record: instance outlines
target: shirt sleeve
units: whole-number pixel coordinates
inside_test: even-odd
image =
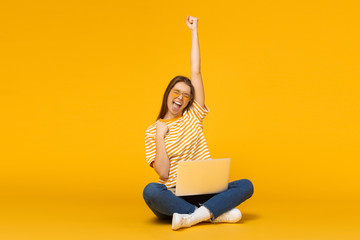
[[[194,100],[192,105],[188,110],[188,114],[192,117],[198,119],[201,123],[205,117],[210,111],[210,109],[205,105],[204,107],[200,106],[200,104],[195,100]]]
[[[155,161],[156,149],[155,135],[153,134],[151,134],[146,131],[145,134],[145,148],[146,160],[148,164],[148,165],[152,167],[151,163]]]

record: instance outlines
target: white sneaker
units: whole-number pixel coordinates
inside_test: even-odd
[[[237,222],[241,220],[242,216],[241,212],[237,208],[233,208],[233,209],[229,211],[222,214],[212,221],[213,223],[217,223],[226,222],[233,223]]]
[[[189,227],[193,224],[190,224],[191,220],[190,221],[191,216],[188,214],[183,214],[175,213],[173,214],[172,223],[172,229],[175,230],[185,227]]]
[[[175,230],[185,227],[190,227],[200,222],[205,221],[209,219],[211,214],[207,208],[203,206],[199,207],[201,208],[196,208],[194,212],[191,214],[183,214],[175,213],[173,214],[172,223],[172,229]]]

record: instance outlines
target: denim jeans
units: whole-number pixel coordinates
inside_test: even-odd
[[[227,190],[216,194],[184,196],[179,197],[172,193],[164,184],[158,183],[150,183],[144,188],[143,197],[146,203],[156,216],[162,219],[170,219],[174,213],[187,214],[193,213],[197,207],[203,205],[210,211],[213,216],[212,220],[213,220],[222,214],[234,208],[252,196],[253,192],[253,185],[249,179],[242,179],[236,181],[230,182]]]

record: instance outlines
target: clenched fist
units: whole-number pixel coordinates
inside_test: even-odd
[[[191,31],[196,30],[197,30],[198,20],[198,18],[191,16],[187,16],[186,21],[187,26],[188,26]]]
[[[168,127],[164,122],[158,121],[156,127],[156,137],[165,138],[165,135],[168,133],[169,129]]]

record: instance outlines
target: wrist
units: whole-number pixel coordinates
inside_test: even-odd
[[[156,135],[155,138],[157,140],[164,140],[164,136],[158,135]]]

